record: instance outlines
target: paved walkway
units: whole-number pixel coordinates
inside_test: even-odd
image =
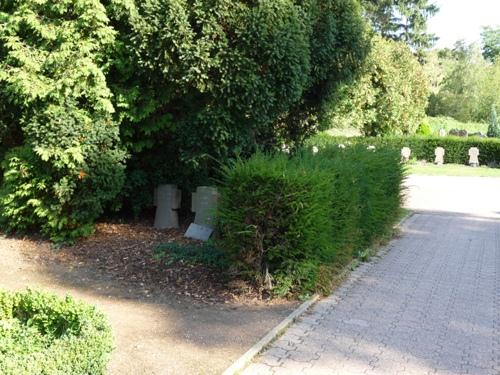
[[[420,211],[406,221],[402,229],[402,236],[389,244],[379,258],[358,268],[347,282],[331,296],[319,302],[311,312],[293,326],[250,366],[243,374],[337,374],[341,375],[358,374],[403,375],[448,374],[500,375],[500,222],[499,217],[500,189],[491,188],[500,185],[500,179],[474,179],[475,195],[461,195],[459,189],[470,189],[470,179],[445,178],[445,186],[453,187],[453,203],[448,189],[438,189],[440,178],[411,178],[408,206]],[[481,209],[467,213],[471,198],[477,200]],[[438,212],[431,212],[435,204]],[[441,199],[433,194],[442,194]]]

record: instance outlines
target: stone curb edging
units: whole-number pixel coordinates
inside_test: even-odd
[[[269,332],[258,342],[254,345],[235,362],[228,368],[224,371],[222,375],[233,375],[237,374],[246,368],[250,361],[256,356],[268,345],[273,341],[286,329],[318,301],[320,297],[317,293],[308,300],[303,303]]]
[[[292,324],[309,309],[320,299],[320,295],[316,294],[303,303],[289,315],[280,323],[271,330],[228,368],[221,375],[236,375],[243,371],[251,361],[279,336]],[[396,229],[401,228],[408,219],[414,215],[414,211],[411,211],[401,219],[394,227]],[[345,277],[345,274],[351,272],[353,266],[360,261],[353,260],[344,270],[339,277],[341,278]]]

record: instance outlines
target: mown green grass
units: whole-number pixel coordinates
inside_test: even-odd
[[[449,130],[454,129],[467,130],[469,134],[479,132],[486,134],[488,128],[488,124],[484,123],[480,123],[472,122],[464,123],[456,120],[450,117],[427,117],[426,121],[430,126],[434,135],[438,134],[439,130],[443,128],[448,132]]]
[[[464,165],[454,164],[447,164],[440,166],[428,163],[416,163],[414,164],[410,164],[408,168],[408,173],[416,175],[445,176],[458,176],[481,177],[500,177],[500,168],[478,167],[475,168]]]

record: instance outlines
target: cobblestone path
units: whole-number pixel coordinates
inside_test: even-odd
[[[313,375],[332,374],[345,375],[356,374],[405,375],[448,374],[500,375],[500,220],[494,217],[422,212],[414,215],[404,223],[401,237],[393,240],[377,258],[357,269],[349,280],[331,296],[321,301],[242,373],[244,374],[309,374]]]

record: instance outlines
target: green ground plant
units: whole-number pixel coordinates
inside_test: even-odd
[[[92,307],[75,301],[71,297],[59,298],[54,295],[30,290],[19,292],[8,292],[0,290],[0,374],[5,375],[32,375],[36,374],[51,375],[81,375],[85,374],[104,375],[112,346],[111,330],[104,316]]]
[[[306,150],[291,158],[286,155],[270,155],[258,154],[246,161],[239,161],[224,170],[221,192],[221,203],[218,215],[220,235],[217,245],[227,253],[240,272],[258,283],[272,289],[275,295],[305,294],[317,291],[329,293],[332,281],[339,269],[361,254],[371,244],[389,230],[398,214],[401,201],[401,185],[404,173],[398,152],[384,150],[370,151],[363,147],[358,147],[348,150],[339,149],[336,145],[324,149],[317,154]]]

